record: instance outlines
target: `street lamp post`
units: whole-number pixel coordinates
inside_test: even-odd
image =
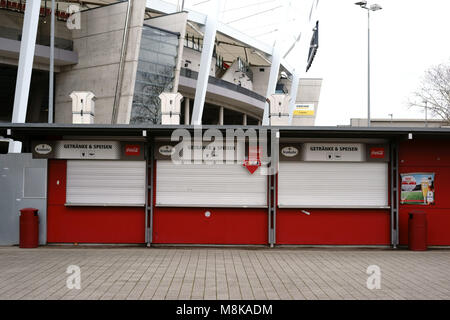
[[[425,100],[424,102],[425,104],[425,127],[428,127],[428,101]]]
[[[368,91],[367,101],[368,115],[368,127],[372,126],[371,125],[370,106],[370,52],[370,11],[377,11],[382,9],[382,7],[381,6],[377,4],[373,4],[369,6],[367,5],[367,1],[359,1],[361,2],[356,2],[355,5],[357,5],[366,10],[367,10],[368,24],[368,38],[367,36],[368,42],[368,82],[367,80],[368,87],[367,91]]]

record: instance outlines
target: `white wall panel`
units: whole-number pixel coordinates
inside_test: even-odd
[[[92,160],[67,160],[67,176],[66,203],[69,205],[104,205],[141,206],[145,205],[145,161],[114,161]]]
[[[260,175],[261,169],[251,174],[240,163],[230,164],[190,164],[176,165],[170,161],[162,160],[158,160],[157,164],[156,183],[156,205],[163,206],[176,206],[195,207],[199,206],[224,207],[263,207],[267,206],[267,176]]]
[[[383,163],[355,162],[351,163],[323,162],[289,162],[280,162],[278,183],[279,187],[278,192],[278,203],[280,207],[384,207],[388,206],[388,163]]]

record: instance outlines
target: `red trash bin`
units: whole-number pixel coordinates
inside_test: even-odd
[[[20,233],[19,248],[34,248],[38,247],[39,235],[39,224],[38,209],[32,208],[25,208],[20,210]]]
[[[415,251],[422,251],[427,250],[427,220],[426,213],[422,211],[413,211],[409,213],[408,234],[408,239],[409,249]]]

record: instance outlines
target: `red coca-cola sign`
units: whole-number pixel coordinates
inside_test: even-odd
[[[371,148],[370,151],[370,157],[372,158],[379,159],[383,159],[385,156],[385,149],[383,148]]]
[[[125,154],[128,156],[136,156],[140,155],[140,145],[126,145],[125,148]]]

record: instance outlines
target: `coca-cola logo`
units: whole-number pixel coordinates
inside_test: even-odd
[[[138,145],[126,145],[125,150],[125,154],[131,156],[135,156],[140,155],[140,146]]]
[[[370,151],[370,157],[372,158],[381,159],[385,157],[385,149],[383,148],[371,148]]]

